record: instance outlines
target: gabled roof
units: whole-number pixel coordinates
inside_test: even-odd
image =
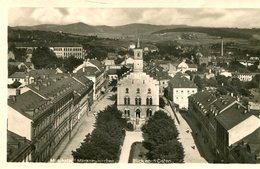
[[[8,77],[11,78],[26,78],[27,74],[28,73],[22,72],[16,72],[12,74]]]
[[[45,100],[41,97],[33,92],[33,91],[30,90],[26,92],[16,96],[13,97],[15,97],[15,101],[12,99],[8,99],[8,105],[26,117],[30,119],[33,119],[33,113],[29,113],[28,110],[32,111],[37,108],[38,108],[46,103],[46,100]]]
[[[99,61],[95,59],[92,59],[87,61],[98,67],[98,69],[102,70],[104,68],[103,64]]]
[[[245,113],[245,107],[244,109],[241,105],[239,109],[238,106],[239,105],[236,105],[240,103],[237,103],[228,108],[218,115],[216,117],[217,121],[227,130],[231,129],[232,128],[245,120],[251,116],[253,115],[249,112]]]
[[[172,86],[170,87],[177,88],[197,88],[197,86],[191,81],[184,76],[184,75],[177,74],[172,78],[170,79],[169,84]]]
[[[86,76],[93,76],[97,77],[103,72],[101,72],[95,67],[87,67],[79,69],[77,73],[82,74],[84,74]]]
[[[63,42],[57,42],[55,43],[51,43],[47,45],[50,47],[82,47],[82,45],[77,43]]]

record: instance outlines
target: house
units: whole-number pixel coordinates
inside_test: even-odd
[[[233,144],[240,140],[244,138],[255,131],[260,125],[260,119],[250,113],[250,110],[237,101],[236,99],[228,95],[217,97],[211,93],[207,91],[202,91],[190,96],[189,99],[189,112],[196,122],[200,132],[203,137],[204,142],[206,147],[210,148],[214,152],[216,156],[218,161],[222,161],[227,162],[230,160],[229,155]]]
[[[197,65],[193,64],[187,64],[185,59],[180,63],[179,63],[177,67],[177,71],[181,71],[184,72],[188,71],[195,72],[197,71]]]
[[[30,80],[28,74],[25,72],[16,72],[12,74],[8,77],[8,83],[9,85],[14,83],[15,81],[20,82],[22,86],[28,85],[30,82]]]
[[[134,63],[134,59],[131,57],[125,57],[125,60],[119,65],[123,65],[121,66],[126,65],[124,66],[129,65],[133,65]]]
[[[119,69],[109,69],[107,72],[108,78],[110,83],[112,80],[117,80],[118,79],[117,70]]]
[[[31,162],[32,158],[31,156],[32,154],[32,142],[24,137],[21,136],[15,133],[8,130],[7,131],[7,162]]]
[[[135,130],[140,130],[142,126],[146,121],[149,117],[153,115],[155,111],[159,110],[159,82],[144,72],[143,71],[143,49],[140,48],[139,39],[137,45],[137,46],[134,50],[134,65],[133,72],[128,74],[118,81],[117,90],[117,108],[123,112],[123,118],[126,118],[129,122],[133,124]]]
[[[197,86],[191,81],[182,74],[181,73],[177,73],[173,78],[172,77],[168,83],[168,93],[169,99],[179,106],[180,109],[188,109],[188,97],[193,94],[197,93]]]
[[[106,72],[104,67],[100,61],[93,59],[89,60],[88,58],[88,60],[83,62],[84,63],[80,65],[75,69],[74,69],[73,73],[76,73],[84,75],[84,76],[93,81],[94,85],[93,89],[94,91],[94,100],[98,100],[106,90],[108,86],[108,82],[106,78],[107,76],[107,72]]]

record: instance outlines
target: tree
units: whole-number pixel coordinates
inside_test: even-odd
[[[204,87],[204,83],[200,76],[196,75],[194,79],[194,83],[198,86],[198,90],[202,90]]]
[[[126,134],[122,130],[128,126],[125,119],[121,118],[122,114],[115,106],[109,106],[104,110],[99,112],[96,119],[95,128],[91,134],[87,135],[83,142],[82,141],[81,146],[74,151],[72,151],[74,162],[94,162],[103,163],[107,160],[111,160],[114,162],[118,161],[120,149],[120,145],[123,143],[123,139]]]
[[[159,99],[159,106],[160,108],[164,108],[166,104],[165,103],[164,99],[161,97]]]
[[[160,110],[159,110],[151,117],[149,119],[144,125],[142,128],[144,138],[143,145],[148,151],[147,155],[146,153],[147,158],[153,162],[162,163],[183,162],[184,154],[183,148],[181,143],[178,140],[178,136],[179,134],[176,127],[174,123],[174,120],[164,112]]]
[[[63,67],[64,68],[69,72],[72,72],[74,69],[75,68],[81,64],[83,63],[83,59],[79,59],[74,57],[75,56],[71,56],[67,58],[63,58],[59,59],[59,65],[60,63]]]
[[[52,51],[47,47],[39,47],[33,51],[31,60],[37,70],[38,69],[46,68],[48,67],[55,68],[55,66],[59,65],[58,59],[57,58],[54,52]]]

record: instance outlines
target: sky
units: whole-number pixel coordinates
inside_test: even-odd
[[[77,8],[52,8],[48,7],[40,8],[9,8],[8,13],[8,26],[28,26],[42,24],[69,24],[79,22],[83,22],[90,25],[103,25],[114,26],[123,25],[131,23],[144,23],[160,25],[179,25],[181,24],[193,26],[227,27],[252,28],[260,28],[260,9],[244,9],[204,8]]]

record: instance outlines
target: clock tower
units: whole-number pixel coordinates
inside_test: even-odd
[[[134,72],[143,72],[143,50],[144,49],[140,48],[140,45],[139,38],[135,49],[134,50]]]

